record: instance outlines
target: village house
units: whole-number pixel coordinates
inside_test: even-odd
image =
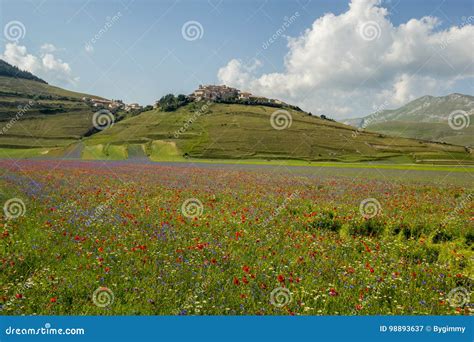
[[[238,97],[240,92],[238,89],[226,86],[227,85],[199,85],[199,88],[192,93],[189,97],[194,100],[198,101],[207,100],[213,101],[214,100],[226,100],[236,98]]]
[[[142,109],[143,107],[137,103],[132,103],[125,106],[125,111],[138,110]]]
[[[240,92],[239,95],[239,100],[249,100],[252,95],[251,93],[247,92]]]

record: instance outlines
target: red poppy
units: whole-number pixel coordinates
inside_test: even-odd
[[[329,295],[332,296],[338,296],[338,292],[333,288],[331,288],[329,292]]]
[[[22,299],[23,297],[23,295],[19,293],[14,296],[18,299]]]
[[[248,284],[249,282],[247,278],[245,277],[247,276],[243,276],[242,279],[242,281],[244,284]]]
[[[240,283],[239,279],[236,277],[234,277],[233,282],[235,285],[239,285]]]
[[[277,278],[280,283],[284,282],[285,281],[285,277],[284,276],[280,274]]]
[[[245,264],[242,268],[243,271],[247,273],[249,273],[250,269],[250,267],[246,265]]]
[[[56,303],[57,299],[56,297],[52,297],[50,300],[51,303]]]

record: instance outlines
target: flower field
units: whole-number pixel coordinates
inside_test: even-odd
[[[426,177],[412,179],[408,173],[405,180],[376,176],[381,170],[373,170],[374,177],[324,172],[318,175],[290,171],[285,168],[264,168],[200,167],[195,165],[137,164],[124,162],[34,161],[0,161],[0,181],[3,212],[0,219],[0,304],[2,315],[40,314],[47,315],[387,315],[470,315],[474,309],[471,303],[474,228],[472,193],[472,173],[459,173],[457,182],[435,182],[444,175],[426,171]]]

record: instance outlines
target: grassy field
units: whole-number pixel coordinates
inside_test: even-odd
[[[63,147],[78,141],[82,136],[92,128],[92,119],[94,110],[82,101],[82,97],[90,95],[68,91],[63,89],[38,82],[22,79],[6,77],[0,77],[0,148],[33,149]],[[31,156],[31,151],[25,151],[25,156]]]
[[[95,314],[112,315],[160,314],[167,315],[261,315],[413,315],[448,315],[473,314],[468,295],[472,289],[473,261],[472,173],[466,172],[338,168],[290,168],[259,165],[163,164],[121,162],[20,160],[15,162],[0,161],[1,200],[5,210],[1,216],[0,254],[1,314],[91,315]]]
[[[446,123],[416,122],[410,122],[396,121],[394,122],[389,122],[373,124],[368,126],[367,129],[376,132],[393,136],[401,136],[429,140],[442,141],[452,144],[464,146],[474,146],[474,126],[472,125],[466,127],[458,131],[453,129]],[[470,116],[470,121],[473,122],[474,118],[474,114]]]
[[[165,160],[169,157],[175,159],[181,156],[204,159],[273,160],[330,161],[355,162],[372,161],[383,161],[389,163],[408,163],[423,162],[425,154],[429,156],[431,163],[447,163],[461,161],[465,164],[474,163],[473,155],[466,152],[465,147],[384,136],[378,133],[358,132],[342,124],[310,116],[303,112],[288,110],[291,122],[285,129],[278,130],[273,127],[271,116],[277,109],[263,106],[250,106],[231,104],[210,104],[206,110],[201,110],[203,104],[193,103],[174,112],[163,112],[156,110],[142,113],[138,116],[121,121],[110,128],[91,137],[85,142],[89,145],[97,145],[110,143],[118,145],[143,144],[153,160]],[[157,144],[166,148],[150,148]]]

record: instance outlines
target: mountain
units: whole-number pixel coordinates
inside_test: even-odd
[[[288,108],[282,109],[261,105],[192,102],[173,112],[167,112],[155,109],[117,123],[111,127],[84,140],[85,146],[83,157],[90,159],[119,159],[147,155],[153,160],[183,160],[187,157],[191,158],[222,159],[261,159],[265,160],[292,159],[311,161],[365,161],[369,160],[395,162],[450,162],[454,159],[472,163],[472,156],[464,147],[438,143],[427,142],[404,138],[396,138],[372,132],[359,132],[350,126],[313,116],[301,111]],[[273,119],[278,116],[282,119],[276,125]]]
[[[81,98],[92,96],[70,91],[49,85],[44,81],[27,72],[23,72],[5,62],[0,59],[0,68],[1,72],[0,81],[0,149],[41,148],[44,153],[52,148],[65,146],[75,142],[87,133],[92,128],[92,117],[95,110]],[[0,154],[7,156],[17,156],[14,149],[10,154]]]
[[[360,128],[389,135],[435,141],[444,142],[466,146],[474,146],[474,96],[459,94],[456,93],[440,97],[424,96],[413,101],[395,110],[386,110],[378,111],[363,118],[349,119],[345,120],[344,123]]]

